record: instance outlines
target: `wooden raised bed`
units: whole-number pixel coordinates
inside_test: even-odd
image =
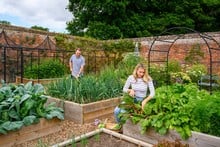
[[[99,119],[104,118],[108,116],[113,115],[114,110],[117,105],[119,105],[121,98],[113,98],[105,100],[94,102],[86,104],[80,104],[69,101],[65,101],[60,99],[49,97],[47,103],[56,102],[57,106],[63,108],[64,112],[64,115],[65,119],[74,121],[74,122],[82,124],[89,122],[94,122],[95,119]]]
[[[44,136],[57,132],[61,130],[60,123],[61,125],[61,120],[55,118],[50,120],[42,119],[41,119],[39,123],[28,126],[22,127],[20,130],[16,131],[11,131],[7,134],[6,135],[2,134],[0,136],[0,147],[9,147],[18,145],[28,141],[43,137]]]
[[[153,129],[149,129],[145,134],[141,134],[141,129],[139,125],[138,124],[136,125],[132,124],[132,122],[128,120],[123,126],[123,134],[139,140],[141,140],[152,144],[156,144],[160,141],[165,140],[171,141],[180,140],[181,143],[190,145],[188,146],[191,147],[216,147],[220,145],[220,137],[218,137],[202,133],[192,131],[192,136],[186,140],[182,140],[180,136],[177,132],[173,130],[169,131],[166,135],[160,135],[160,134],[155,132]]]
[[[21,82],[21,77],[20,76],[16,76],[16,84],[23,83],[24,83],[24,84],[29,82],[32,81],[34,85],[36,83],[44,84],[48,84],[50,82],[61,79],[62,78],[57,78],[43,79],[33,79],[23,78],[23,82]]]

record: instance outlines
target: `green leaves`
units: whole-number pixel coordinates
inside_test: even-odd
[[[56,117],[61,120],[64,120],[64,117],[63,112],[64,112],[61,108],[57,107],[56,108],[56,103],[49,103],[51,104],[47,105],[46,109],[45,107],[46,117],[47,119],[51,119],[55,117]]]
[[[24,77],[29,78],[37,79],[54,78],[62,77],[63,75],[67,73],[67,68],[62,62],[57,59],[44,59],[40,61],[36,61],[31,64],[26,66],[24,72]]]
[[[38,119],[37,118],[37,117],[33,115],[28,116],[24,117],[23,122],[25,126],[27,126],[32,124],[40,120]]]
[[[197,131],[208,132],[215,135],[220,135],[220,130],[219,126],[220,111],[219,106],[220,102],[219,97],[220,97],[220,93],[215,93],[211,95],[206,91],[202,90],[200,91],[196,85],[192,84],[183,85],[181,84],[173,84],[175,85],[163,86],[157,88],[155,98],[149,101],[145,106],[144,110],[140,113],[139,109],[138,104],[134,104],[130,97],[127,95],[124,96],[122,105],[120,106],[127,111],[121,115],[125,123],[127,121],[124,119],[131,119],[134,124],[138,123],[141,127],[141,133],[143,133],[150,128],[154,128],[158,133],[162,134],[166,134],[169,129],[173,129],[177,131],[183,139],[187,139],[191,134],[191,130]]]
[[[23,125],[23,122],[22,121],[18,121],[10,122],[12,121],[8,121],[4,122],[3,124],[1,124],[0,128],[1,128],[7,131],[12,131],[20,129]]]
[[[40,84],[32,85],[32,82],[30,82],[26,84],[12,85],[3,84],[3,87],[0,88],[1,97],[0,102],[0,133],[6,134],[8,131],[21,129],[20,128],[24,125],[30,125],[30,124],[38,122],[40,118],[44,117],[45,118],[51,119],[55,117],[59,118],[60,119],[64,119],[63,112],[64,111],[60,108],[55,107],[54,104],[49,105],[46,109],[44,104],[45,104],[47,100],[47,98],[44,94],[44,89],[42,85]]]
[[[146,1],[142,0],[136,1],[127,0],[119,1],[115,1],[111,0],[102,2],[98,1],[85,0],[83,1],[70,1],[68,6],[68,10],[73,13],[73,20],[67,23],[67,30],[73,35],[87,36],[92,37],[98,39],[108,39],[131,38],[144,37],[149,36],[153,36],[157,35],[166,29],[174,27],[182,27],[182,26],[194,29],[201,32],[219,30],[219,19],[217,19],[219,15],[219,2],[215,1],[208,0],[204,1],[191,1],[187,0],[179,1],[160,1],[154,0]],[[173,33],[180,34],[185,34],[179,30]]]
[[[99,74],[95,75],[91,74],[90,75],[86,75],[83,77],[77,80],[69,77],[65,77],[61,79],[47,85],[47,91],[46,91],[48,95],[63,99],[72,101],[78,103],[87,103],[97,101],[99,100],[112,98],[116,97],[121,96],[123,84],[119,79],[119,74],[115,72],[114,67],[112,66],[108,66],[108,67],[101,70]]]

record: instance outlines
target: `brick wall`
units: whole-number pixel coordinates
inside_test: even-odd
[[[210,61],[212,58],[212,73],[220,75],[220,37],[220,32],[217,32],[213,33],[207,33],[209,34],[209,38],[204,38],[198,34],[187,34],[176,40],[173,44],[165,41],[173,41],[176,37],[175,35],[171,36],[166,36],[158,37],[160,41],[155,37],[156,38],[145,39],[139,40],[141,43],[140,51],[143,56],[147,59],[148,59],[149,49],[154,50],[156,49],[162,51],[168,51],[169,49],[169,53],[165,52],[157,52],[151,51],[150,53],[150,57],[151,61],[160,60],[166,61],[167,56],[168,54],[168,60],[176,60],[180,62],[182,64],[186,64],[185,59],[186,56],[189,55],[189,51],[196,47],[195,46],[199,47],[204,54],[204,57],[199,60],[199,63],[205,64],[208,70],[210,69]],[[214,48],[217,50],[211,50],[211,52],[210,53],[209,48]],[[215,61],[219,62],[219,63],[214,63]],[[152,41],[155,40],[155,42]]]
[[[220,50],[220,32],[208,32],[205,36],[209,38],[210,37],[214,40],[208,39],[206,39],[202,38],[201,34],[195,33],[182,35],[181,37],[174,42],[172,46],[169,46],[172,44],[164,42],[158,41],[157,41],[153,44],[152,48],[156,48],[159,50],[169,50],[170,48],[169,56],[169,60],[173,59],[177,60],[181,63],[185,63],[184,59],[191,48],[192,49],[195,45],[199,44],[200,47],[205,56],[206,57],[202,58],[200,62],[206,65],[209,70],[210,62],[210,55],[207,44],[205,43],[207,42],[209,46],[209,48],[218,48],[218,50]],[[55,42],[53,37],[59,33],[48,32],[29,29],[22,27],[20,27],[8,25],[4,25],[0,24],[0,32],[4,29],[7,34],[11,40],[15,42],[17,44],[28,47],[35,47],[39,45],[45,39],[47,35]],[[147,58],[149,51],[153,42],[156,38],[156,37],[143,37],[141,38],[133,38],[131,39],[135,42],[140,42],[141,44],[140,50],[141,54]],[[151,58],[157,60],[163,60],[165,59],[167,54],[163,53],[151,53]],[[160,40],[167,41],[172,41],[178,37],[179,36],[173,35],[168,35],[166,36],[162,36],[158,37]],[[216,51],[212,51],[212,60],[215,61],[220,61],[220,51]],[[220,76],[220,64],[215,63],[214,65],[213,63],[213,70],[214,72],[219,74]],[[69,35],[67,36],[71,39],[69,40],[74,39],[74,36]]]

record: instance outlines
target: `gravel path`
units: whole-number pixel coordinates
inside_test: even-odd
[[[94,122],[90,123],[86,123],[82,125],[80,124],[74,123],[73,121],[65,120],[61,122],[61,131],[54,133],[38,139],[30,141],[27,142],[19,145],[13,146],[16,147],[45,147],[53,145],[64,141],[72,138],[89,132],[94,130],[98,128],[95,124]],[[114,122],[114,120],[113,116],[111,116],[109,117],[102,120],[100,120],[104,122],[105,119],[108,119],[108,122]]]

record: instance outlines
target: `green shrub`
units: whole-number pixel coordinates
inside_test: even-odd
[[[150,72],[149,73],[152,78],[156,83],[155,87],[159,87],[166,84],[171,80],[168,79],[170,79],[169,75],[166,70],[165,66],[161,64],[151,64],[150,68]]]
[[[197,83],[201,76],[207,74],[207,67],[206,69],[205,65],[201,64],[197,64],[193,65],[186,70],[186,72],[190,78],[191,78],[192,82]]]
[[[219,96],[220,98],[220,93],[218,93],[216,92],[211,95],[206,96],[205,98],[197,102],[197,104],[193,111],[193,116],[198,122],[198,127],[201,132],[206,133],[211,135],[220,136],[220,109],[219,104],[220,106],[220,101]]]
[[[175,73],[170,73],[171,83],[182,83],[186,84],[187,83],[191,83],[191,79],[186,73],[182,72],[173,72]]]
[[[181,67],[180,63],[176,60],[170,60],[168,63],[168,72],[180,72],[181,71]]]
[[[125,81],[128,77],[128,76],[132,74],[134,69],[137,64],[141,62],[142,63],[146,63],[143,58],[135,53],[131,52],[133,53],[128,53],[124,54],[123,59],[118,65],[116,70],[116,74],[117,74],[119,78],[123,80],[124,83]],[[147,64],[146,65],[147,67]]]
[[[52,78],[56,78],[61,77],[67,73],[67,67],[63,64],[57,59],[44,59],[43,61],[42,59],[38,65],[38,62],[33,62],[33,63],[26,66],[24,72],[24,77],[29,78],[37,79]]]

